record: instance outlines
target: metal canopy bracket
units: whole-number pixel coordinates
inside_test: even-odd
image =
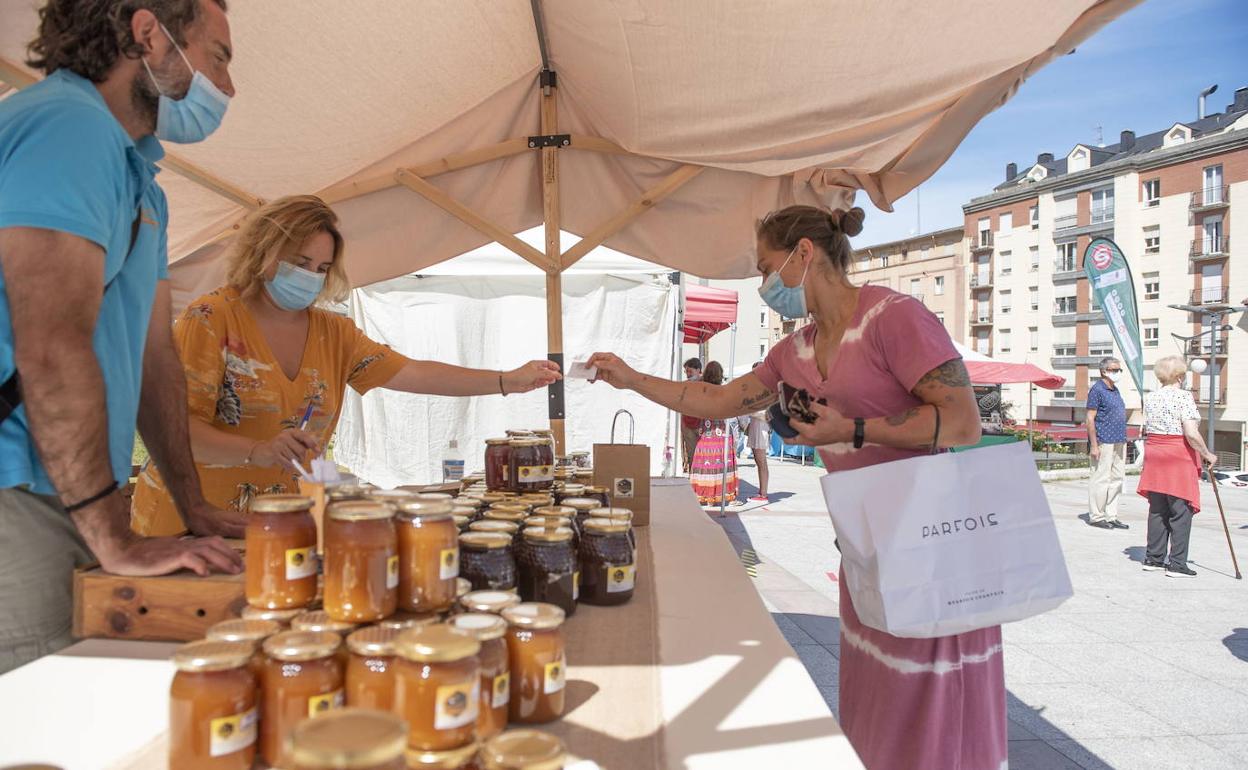
[[[542,89],[558,87],[557,78],[557,74],[554,70],[544,69],[539,72],[539,85]]]
[[[567,147],[571,145],[571,134],[551,134],[549,135],[537,135],[528,137],[528,148],[533,149],[554,148]]]

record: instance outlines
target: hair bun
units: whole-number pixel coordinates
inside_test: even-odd
[[[865,217],[865,211],[859,207],[854,207],[850,209],[834,212],[833,216],[837,221],[839,227],[846,235],[851,237],[859,234],[862,230]]]

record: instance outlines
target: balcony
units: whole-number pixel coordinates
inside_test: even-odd
[[[1229,185],[1203,187],[1192,194],[1189,206],[1190,211],[1194,213],[1213,210],[1229,206]]]
[[[1100,355],[1055,355],[1051,357],[1051,365],[1055,368],[1073,368],[1077,366],[1094,366],[1098,365],[1104,356]]]
[[[1110,225],[1114,222],[1115,216],[1115,211],[1111,206],[1104,208],[1092,208],[1090,215],[1090,225]]]
[[[1226,286],[1213,286],[1191,291],[1191,304],[1199,306],[1229,306],[1229,288]]]
[[[1053,281],[1058,282],[1076,280],[1085,274],[1078,266],[1075,260],[1060,257],[1054,261],[1054,270]]]
[[[1067,230],[1077,227],[1077,214],[1065,215],[1067,216],[1056,217],[1054,221],[1054,228],[1056,231]]]
[[[1227,345],[1228,341],[1225,336],[1211,344],[1204,339],[1188,340],[1187,355],[1195,357],[1212,355],[1219,356],[1225,356],[1227,353]]]
[[[993,234],[990,230],[979,233],[978,241],[972,243],[971,249],[972,253],[978,253],[986,251],[991,251],[993,247]]]
[[[984,274],[973,275],[970,280],[970,285],[972,289],[989,288],[993,287],[993,278],[991,273]]]
[[[1190,389],[1190,391],[1197,402],[1208,406],[1209,402],[1208,387],[1196,388]],[[1221,406],[1225,405],[1226,401],[1226,396],[1224,392],[1218,394],[1216,405]]]
[[[1197,262],[1201,261],[1224,258],[1229,254],[1229,237],[1218,236],[1193,239],[1190,251],[1190,259]]]
[[[988,327],[993,325],[993,320],[991,314],[982,314],[971,319],[970,327]]]

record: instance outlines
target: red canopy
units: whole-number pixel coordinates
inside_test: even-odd
[[[962,356],[972,383],[981,384],[1033,383],[1042,388],[1053,390],[1061,388],[1065,383],[1065,378],[1046,371],[1032,364],[1024,363],[1009,363],[997,361],[954,342],[955,347]]]
[[[686,285],[684,321],[684,343],[702,343],[737,320],[738,295],[735,291],[692,284]]]

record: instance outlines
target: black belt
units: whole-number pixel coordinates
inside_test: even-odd
[[[0,422],[2,422],[18,408],[22,400],[19,377],[16,371],[0,386]]]

